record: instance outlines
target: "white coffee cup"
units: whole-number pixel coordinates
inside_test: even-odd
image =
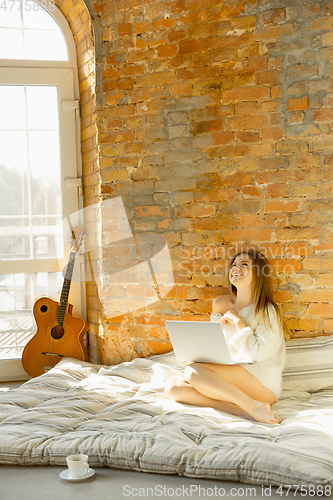
[[[66,457],[67,464],[71,478],[78,478],[86,474],[89,469],[88,460],[88,456],[84,454],[76,454]]]

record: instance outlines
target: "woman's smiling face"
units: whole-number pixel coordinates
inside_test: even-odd
[[[233,284],[237,289],[239,285],[251,285],[252,281],[252,263],[250,257],[246,254],[239,254],[234,260],[231,267],[229,274],[229,279],[232,285]]]

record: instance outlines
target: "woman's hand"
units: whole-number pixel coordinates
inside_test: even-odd
[[[228,324],[228,323],[232,324],[236,327],[238,331],[246,327],[247,326],[243,319],[234,311],[232,310],[228,310],[222,317],[220,321],[224,324]]]

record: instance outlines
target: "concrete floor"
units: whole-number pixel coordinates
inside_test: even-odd
[[[277,487],[257,486],[243,483],[221,482],[206,480],[198,480],[171,475],[163,475],[112,469],[108,468],[95,468],[95,475],[87,480],[73,483],[61,479],[59,475],[65,467],[50,466],[40,467],[25,467],[0,465],[0,499],[6,500],[113,500],[142,498],[161,499],[173,498],[198,500],[205,498],[269,498],[273,499],[290,498],[320,498],[312,495],[305,496],[290,489],[288,493],[286,489],[279,493]]]

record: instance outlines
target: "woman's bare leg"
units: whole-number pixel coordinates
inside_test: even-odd
[[[236,416],[247,418],[251,418],[251,416],[236,405],[231,403],[210,398],[201,394],[192,387],[184,378],[179,376],[180,377],[172,377],[167,381],[166,388],[166,392],[170,398],[178,402],[203,407],[210,407],[220,411],[223,411]]]
[[[270,390],[266,388],[254,377],[242,367],[238,365],[234,366],[197,363],[193,363],[185,368],[185,379],[196,392],[185,391],[186,386],[182,390],[181,396],[187,400],[177,398],[177,401],[183,402],[189,404],[197,405],[199,400],[206,406],[205,401],[208,406],[224,411],[228,411],[233,414],[237,407],[245,412],[240,416],[251,416],[256,420],[265,423],[277,423],[270,410],[270,406],[275,400],[275,396]],[[198,393],[208,399],[204,400],[198,398]],[[222,402],[224,407],[219,406]],[[231,412],[230,409],[235,409]],[[174,395],[176,391],[174,388]]]
[[[270,403],[275,402],[275,396],[270,390],[266,388],[254,377],[249,372],[239,365],[230,366],[199,363],[193,363],[185,368],[185,378],[190,384],[195,389],[200,393],[210,398],[229,402],[237,405],[256,420],[265,423],[277,423],[270,410]]]

